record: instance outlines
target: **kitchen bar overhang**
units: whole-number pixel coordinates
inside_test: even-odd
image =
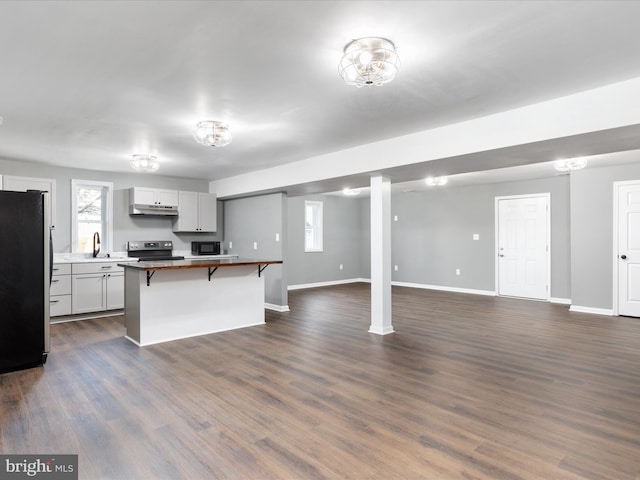
[[[177,260],[155,261],[147,261],[141,260],[133,264],[129,263],[118,264],[119,266],[147,272],[147,286],[150,286],[150,281],[155,271],[160,270],[191,269],[196,268],[207,268],[209,281],[217,269],[222,267],[257,266],[257,274],[260,278],[262,273],[270,264],[283,264],[282,260],[262,260],[235,258],[224,258],[222,259],[193,259]]]

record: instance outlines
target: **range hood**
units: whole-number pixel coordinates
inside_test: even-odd
[[[146,204],[130,204],[130,208],[129,215],[143,215],[166,216],[178,216],[178,208],[177,206]]]

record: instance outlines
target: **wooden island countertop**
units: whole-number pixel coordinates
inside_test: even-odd
[[[240,258],[222,258],[220,259],[191,259],[177,260],[155,261],[143,261],[119,264],[117,265],[130,269],[142,271],[178,269],[205,268],[227,267],[248,266],[258,266],[274,264],[282,264],[283,260],[263,260]]]

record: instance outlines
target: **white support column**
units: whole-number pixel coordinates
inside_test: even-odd
[[[371,177],[371,323],[369,332],[381,335],[385,335],[394,332],[392,324],[391,273],[391,205],[390,178],[381,175]]]

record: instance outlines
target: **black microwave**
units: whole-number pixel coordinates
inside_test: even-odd
[[[191,253],[194,255],[220,255],[221,243],[218,241],[195,241],[191,243]]]

